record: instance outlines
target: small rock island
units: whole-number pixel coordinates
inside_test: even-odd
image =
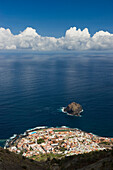
[[[81,105],[77,103],[73,102],[71,103],[66,107],[64,108],[64,112],[66,112],[71,115],[74,116],[80,116],[80,114],[83,110]]]

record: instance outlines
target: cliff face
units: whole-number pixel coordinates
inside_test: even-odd
[[[66,112],[72,115],[74,115],[78,116],[80,113],[81,111],[82,113],[82,106],[80,104],[73,102],[67,106],[64,110]]]

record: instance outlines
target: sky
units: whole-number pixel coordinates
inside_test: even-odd
[[[113,0],[16,0],[0,0],[0,49],[30,49],[42,51],[47,50],[46,46],[49,46],[48,50],[77,50],[108,49],[113,49],[112,42],[113,44]]]
[[[0,27],[9,28],[13,34],[17,34],[21,31],[22,31],[27,27],[31,27],[36,29],[38,33],[44,36],[52,36],[59,37],[64,36],[66,30],[73,26],[83,29],[87,27],[92,35],[96,32],[100,30],[108,31],[113,34],[113,0],[16,0],[0,0]]]

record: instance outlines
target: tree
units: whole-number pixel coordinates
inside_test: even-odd
[[[41,139],[37,139],[37,144],[40,144],[45,142],[44,139],[40,138]]]

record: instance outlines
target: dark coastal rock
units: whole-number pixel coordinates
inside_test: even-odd
[[[65,108],[64,107],[64,111],[72,115],[79,116],[80,114],[83,110],[81,105],[77,103],[73,102],[70,104]]]

